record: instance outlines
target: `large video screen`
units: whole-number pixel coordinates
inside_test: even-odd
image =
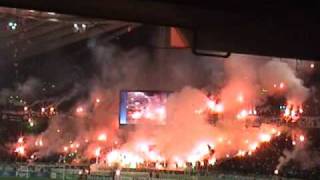
[[[165,124],[166,114],[166,109],[165,105],[167,101],[168,96],[171,92],[157,91],[120,91],[120,108],[119,115],[120,125],[146,124],[154,124],[161,125]]]

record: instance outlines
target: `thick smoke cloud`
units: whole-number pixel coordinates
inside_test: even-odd
[[[187,85],[199,87],[212,84],[213,81],[217,81],[223,75],[221,70],[223,66],[223,61],[207,58],[199,58],[191,55],[189,51],[178,52],[183,57],[177,60],[177,52],[160,52],[149,53],[144,49],[135,49],[127,51],[111,45],[107,46],[100,46],[92,50],[94,55],[93,58],[96,64],[97,70],[94,77],[89,83],[90,91],[90,95],[88,99],[84,101],[79,101],[69,113],[59,115],[50,121],[49,128],[38,137],[31,138],[29,145],[34,147],[35,141],[42,139],[44,146],[40,149],[39,155],[47,155],[53,152],[61,152],[63,146],[68,145],[70,141],[75,142],[83,142],[88,139],[92,144],[86,142],[83,151],[92,156],[91,146],[93,147],[97,145],[96,138],[100,133],[107,132],[109,139],[114,139],[120,141],[119,136],[124,133],[118,130],[119,89],[146,89],[177,90]],[[80,86],[76,86],[68,94],[59,99],[55,99],[55,105],[58,105],[74,97],[79,91]],[[76,108],[81,106],[84,110],[83,115],[76,115]],[[98,105],[94,104],[97,98],[102,102]]]
[[[288,100],[295,104],[299,105],[303,103],[307,98],[309,94],[309,92],[308,88],[304,87],[303,82],[303,81],[296,76],[296,73],[287,63],[276,60],[274,60],[269,62],[261,69],[260,74],[261,81],[263,86],[273,89],[272,86],[275,84],[279,86],[279,83],[284,83],[286,91],[286,96]],[[273,91],[272,91],[272,93],[277,93]]]
[[[284,166],[288,165],[290,161],[294,161],[299,163],[301,168],[304,169],[308,169],[316,167],[320,165],[320,157],[319,152],[318,152],[314,150],[310,150],[306,147],[309,145],[304,144],[300,144],[296,146],[295,146],[293,150],[292,151],[288,150],[284,150],[283,153],[283,155],[279,157],[279,162],[276,168],[276,169],[281,171]]]
[[[18,95],[25,98],[30,99],[34,99],[38,94],[38,93],[41,89],[41,81],[35,78],[31,77],[22,83],[19,83],[15,84],[13,88],[8,88],[0,89],[0,104],[5,104],[7,100],[8,97],[14,95],[12,96]]]
[[[189,85],[197,87],[203,87],[211,85],[220,84],[223,76],[223,60],[219,59],[204,57],[199,57],[195,56],[188,50],[169,51],[151,50],[140,48],[127,51],[124,50],[111,45],[99,46],[95,49],[93,51],[99,70],[97,74],[97,78],[104,87],[109,88],[150,89],[177,90]]]
[[[71,141],[80,144],[80,150],[90,157],[94,156],[94,148],[101,146],[110,146],[114,143],[125,144],[119,149],[126,149],[137,151],[136,144],[140,142],[147,142],[155,145],[160,154],[170,159],[177,156],[188,159],[188,155],[194,151],[194,147],[201,143],[215,142],[211,146],[216,148],[216,158],[222,158],[229,154],[237,154],[239,150],[255,149],[258,144],[268,138],[267,134],[273,133],[274,129],[281,130],[270,125],[263,125],[259,128],[246,127],[245,122],[237,120],[234,116],[241,110],[261,103],[265,100],[259,97],[259,91],[263,88],[267,88],[270,96],[277,92],[272,89],[274,83],[285,82],[286,90],[282,92],[290,101],[301,103],[308,97],[308,89],[304,87],[302,81],[295,76],[294,70],[282,62],[265,57],[234,55],[229,59],[225,60],[203,57],[195,57],[185,50],[171,51],[147,51],[142,48],[127,51],[114,46],[107,46],[99,46],[92,50],[97,69],[94,77],[88,84],[90,95],[88,99],[79,101],[71,111],[65,114],[60,114],[50,121],[49,128],[38,137],[30,137],[29,146],[34,147],[35,142],[40,138],[44,143],[39,152],[40,156],[44,156],[54,152],[62,152],[64,146],[69,145]],[[175,92],[170,95],[167,104],[167,126],[155,128],[149,127],[142,127],[126,132],[118,127],[119,89],[158,90],[170,90]],[[207,94],[212,92],[220,98],[225,110],[225,117],[214,126],[209,124],[206,116],[198,114],[194,111],[207,107]],[[108,143],[101,143],[96,140],[100,133],[108,133]],[[82,113],[76,113],[78,107],[84,108]],[[244,102],[237,102],[240,95]],[[101,103],[95,102],[98,97]]]

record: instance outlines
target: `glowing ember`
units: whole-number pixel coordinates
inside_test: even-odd
[[[277,168],[275,171],[274,169],[274,174],[278,175],[279,171]]]
[[[45,112],[45,108],[43,106],[41,109],[41,113],[44,113]]]
[[[26,105],[24,108],[24,111],[28,111],[28,107]]]

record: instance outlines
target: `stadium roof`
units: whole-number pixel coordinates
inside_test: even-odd
[[[233,0],[212,2],[208,0],[199,1],[195,0],[186,1],[176,0],[120,0],[114,1],[104,0],[79,0],[75,2],[74,0],[48,0],[44,1],[24,0],[0,0],[0,6],[4,6],[16,8],[32,9],[44,11],[98,18],[108,19],[123,20],[133,22],[141,22],[150,24],[176,26],[190,28],[196,32],[198,38],[196,42],[204,48],[221,51],[284,57],[306,59],[320,59],[317,46],[320,39],[320,23],[318,23],[320,14],[318,10],[320,5],[318,1],[305,1],[295,2],[287,0],[280,1],[272,0],[264,0],[255,2],[249,1],[239,1]]]
[[[117,21],[111,21],[77,17],[75,16],[64,15],[51,12],[43,12],[31,10],[25,10],[0,7],[0,24],[2,28],[0,32],[0,37],[1,41],[0,48],[2,53],[2,57],[10,59],[17,59],[15,60],[23,59],[43,53],[83,40],[100,35],[104,33],[109,34],[111,37],[115,33],[119,34],[128,28],[128,26],[132,27],[136,24]]]

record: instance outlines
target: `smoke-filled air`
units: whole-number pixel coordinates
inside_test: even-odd
[[[97,70],[86,86],[75,86],[67,96],[51,99],[52,107],[56,107],[71,96],[74,97],[75,92],[82,88],[88,90],[88,96],[78,100],[68,112],[61,112],[53,108],[47,111],[56,112],[50,121],[47,129],[39,135],[22,136],[17,143],[7,145],[23,156],[33,159],[38,159],[59,153],[61,162],[71,153],[77,154],[74,163],[79,163],[87,159],[95,161],[94,168],[114,166],[126,168],[136,168],[152,162],[155,168],[164,169],[182,169],[194,166],[198,163],[206,163],[213,166],[219,161],[234,157],[245,157],[253,155],[263,145],[284,134],[291,134],[296,146],[293,152],[286,151],[279,160],[279,164],[274,167],[275,173],[279,172],[284,164],[301,152],[307,141],[302,130],[291,128],[285,124],[298,122],[303,110],[303,104],[309,94],[309,89],[305,87],[303,81],[296,76],[296,71],[284,61],[275,58],[240,55],[236,54],[226,59],[222,59],[206,57],[195,57],[188,55],[176,57],[174,52],[162,52],[146,53],[144,49],[124,50],[114,46],[100,46],[92,51]],[[119,121],[121,98],[120,92],[138,92],[131,94],[133,98],[144,97],[149,90],[167,92],[162,106],[154,111],[150,109],[155,105],[146,108],[145,116],[152,117],[135,125],[122,125]],[[268,111],[270,107],[264,105],[268,98],[280,97],[285,99],[283,111],[280,116],[274,116],[267,118],[258,117],[259,113]],[[29,94],[37,80],[31,79],[23,85],[16,85],[18,90]],[[131,116],[136,123],[142,115],[134,111]],[[29,119],[29,123],[34,123]]]

